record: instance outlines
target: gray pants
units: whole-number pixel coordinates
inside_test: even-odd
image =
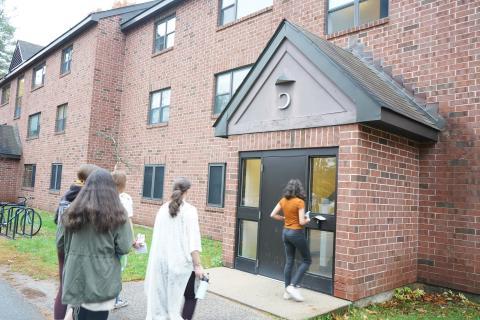
[[[309,248],[306,239],[304,230],[299,230],[287,229],[283,229],[282,238],[284,243],[286,259],[285,270],[284,268],[285,287],[291,284],[297,286],[301,282],[303,277],[305,273],[308,269],[312,262]],[[302,256],[302,262],[296,271],[292,279],[292,272],[295,260],[295,255],[297,248]]]

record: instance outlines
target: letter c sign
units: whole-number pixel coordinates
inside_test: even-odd
[[[282,93],[280,93],[279,96],[280,99],[285,96],[287,98],[285,104],[281,106],[279,106],[277,107],[281,110],[284,110],[288,108],[289,107],[291,102],[291,98],[289,94],[284,92]]]

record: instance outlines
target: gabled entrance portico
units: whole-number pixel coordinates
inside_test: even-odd
[[[384,74],[351,53],[284,20],[215,124],[215,135],[230,139],[232,150],[238,150],[238,157],[232,158],[229,165],[235,168],[237,192],[235,213],[234,264],[235,268],[281,280],[284,260],[281,236],[282,225],[270,219],[269,214],[281,196],[281,191],[290,178],[301,179],[307,191],[306,209],[323,218],[321,223],[307,226],[307,237],[314,260],[301,286],[351,300],[355,300],[412,282],[416,279],[416,217],[418,213],[418,174],[419,170],[417,141],[434,143],[445,122],[436,112],[421,105]]]

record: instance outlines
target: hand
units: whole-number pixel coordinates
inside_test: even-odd
[[[138,249],[142,247],[143,245],[143,243],[138,242],[140,241],[135,240],[132,245],[135,249]]]
[[[305,224],[307,224],[312,220],[310,218],[306,218],[305,220]]]
[[[204,273],[203,267],[201,265],[197,265],[195,266],[194,267],[194,271],[197,278],[200,279],[203,277]]]

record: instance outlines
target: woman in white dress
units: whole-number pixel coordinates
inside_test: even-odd
[[[150,253],[145,282],[145,289],[147,297],[147,320],[165,320],[192,319],[193,314],[196,304],[194,289],[195,278],[201,278],[204,272],[200,262],[201,242],[198,220],[197,209],[185,201],[189,189],[191,185],[190,181],[185,178],[178,178],[175,182],[170,201],[162,205],[156,216]]]

